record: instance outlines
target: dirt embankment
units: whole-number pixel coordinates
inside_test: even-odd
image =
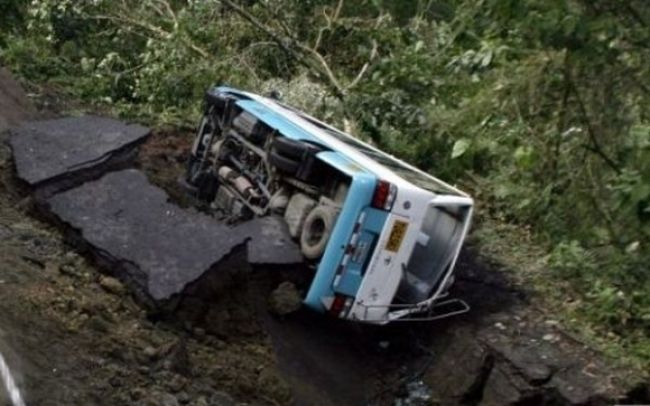
[[[303,310],[280,319],[267,313],[267,293],[288,277],[304,288],[309,269],[252,268],[235,253],[222,266],[237,271],[219,295],[212,295],[206,285],[195,286],[194,292],[181,303],[174,314],[147,314],[124,286],[91,263],[65,242],[62,231],[34,218],[28,191],[14,181],[10,150],[5,146],[3,128],[37,116],[19,87],[6,72],[0,72],[0,235],[0,349],[16,372],[29,404],[50,405],[67,404],[226,405],[241,402],[252,404],[323,404],[328,405],[389,404],[408,405],[433,404],[595,404],[647,400],[644,386],[628,394],[636,378],[609,365],[607,360],[567,335],[553,318],[530,304],[534,297],[514,286],[496,270],[477,262],[470,250],[465,252],[459,265],[459,279],[452,293],[467,300],[474,309],[468,315],[432,323],[399,323],[386,327],[369,327],[337,322]],[[175,131],[156,132],[142,149],[137,165],[177,203],[191,204],[176,186],[192,134]]]

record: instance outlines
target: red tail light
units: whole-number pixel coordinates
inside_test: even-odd
[[[379,209],[386,210],[391,210],[396,197],[397,191],[397,187],[389,182],[381,180],[377,183],[372,202],[372,206]]]
[[[339,317],[339,316],[345,307],[346,297],[341,295],[336,295],[333,301],[329,310],[330,314],[335,317]]]

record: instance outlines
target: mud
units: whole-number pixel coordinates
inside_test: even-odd
[[[0,150],[0,298],[0,349],[17,375],[18,384],[24,391],[28,404],[239,404],[380,404],[564,404],[643,403],[647,387],[640,385],[630,392],[640,378],[635,371],[621,371],[597,353],[568,336],[554,319],[536,306],[534,294],[511,284],[500,271],[478,262],[472,250],[464,250],[459,266],[459,278],[451,293],[467,300],[474,309],[469,314],[433,323],[399,323],[384,327],[371,327],[331,320],[303,309],[278,318],[268,312],[269,293],[289,278],[303,292],[312,270],[307,267],[250,265],[246,259],[245,245],[235,249],[219,266],[224,272],[207,273],[189,285],[178,299],[173,314],[149,314],[117,280],[106,278],[106,272],[65,242],[59,229],[35,219],[26,190],[15,183],[13,163],[5,145]],[[190,131],[155,132],[143,147],[136,164],[156,184],[166,190],[174,203],[192,205],[175,184],[192,137]],[[227,278],[211,278],[217,274],[228,274]],[[4,108],[21,109],[18,104]]]

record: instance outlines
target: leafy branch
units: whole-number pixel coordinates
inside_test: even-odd
[[[276,18],[285,34],[281,34],[241,7],[230,0],[216,0],[239,15],[255,27],[271,38],[274,42],[297,62],[304,66],[336,96],[340,99],[344,99],[348,91],[359,84],[376,58],[378,53],[378,43],[372,39],[372,48],[368,60],[350,82],[346,85],[342,85],[341,81],[337,76],[324,55],[319,51],[324,33],[332,28],[339,18],[344,4],[344,0],[339,0],[336,6],[330,13],[323,11],[326,22],[326,25],[320,28],[317,34],[315,42],[312,46],[298,40],[295,35],[282,20]]]

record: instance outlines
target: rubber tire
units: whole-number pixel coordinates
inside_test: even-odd
[[[294,140],[284,137],[277,137],[273,142],[273,147],[277,153],[283,156],[288,158],[292,158],[296,160],[301,160],[309,150],[314,149],[314,147],[310,145],[303,142]]]
[[[268,158],[270,164],[275,167],[282,172],[290,176],[294,176],[297,172],[300,166],[300,162],[286,157],[279,154],[275,151],[270,151]]]
[[[318,205],[308,214],[303,224],[302,231],[300,237],[300,245],[302,253],[307,259],[315,260],[321,257],[324,252],[335,224],[336,216],[333,209],[323,205]],[[313,235],[313,229],[318,222],[322,222],[323,227],[322,234],[317,238],[316,242],[312,241]]]

